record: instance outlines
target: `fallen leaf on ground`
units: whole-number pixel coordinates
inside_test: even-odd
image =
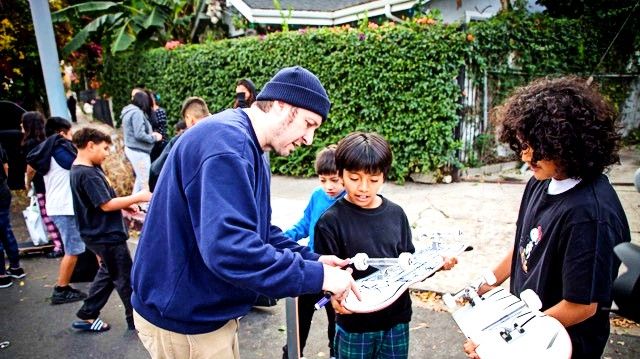
[[[625,328],[640,328],[640,324],[626,318],[620,317],[621,316],[616,316],[611,319],[611,323],[614,327]]]

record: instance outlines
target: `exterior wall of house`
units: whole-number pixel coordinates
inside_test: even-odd
[[[450,23],[459,21],[464,23],[467,13],[477,13],[487,17],[493,16],[501,9],[500,0],[461,0],[461,7],[457,9],[457,1],[451,0],[432,0],[426,4],[426,7],[430,9],[438,9],[441,11],[444,23]],[[544,8],[536,4],[534,0],[528,0],[527,10],[531,12],[540,12],[544,10]]]
[[[623,136],[627,136],[635,129],[640,128],[640,77],[638,77],[632,82],[628,97],[622,106],[620,110],[621,123],[622,127],[621,131]]]

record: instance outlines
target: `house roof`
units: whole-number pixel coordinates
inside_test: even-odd
[[[322,1],[314,0],[281,0],[280,3],[283,10],[291,8],[293,10],[318,11],[335,11],[366,3],[374,2],[371,0],[320,0]],[[250,7],[254,9],[276,9],[272,0],[245,0],[244,2]]]
[[[287,18],[288,24],[319,26],[332,26],[357,21],[365,14],[370,17],[385,15],[391,18],[393,13],[410,9],[416,4],[417,0],[307,0],[280,0],[281,7]],[[281,12],[274,7],[272,0],[227,0],[227,4],[236,8],[249,22],[267,24],[281,24],[283,20]],[[290,17],[287,10],[291,9]]]

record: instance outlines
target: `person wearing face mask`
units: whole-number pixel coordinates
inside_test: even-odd
[[[233,108],[246,108],[250,107],[256,99],[256,94],[257,90],[253,82],[249,79],[242,79],[237,82],[236,87],[236,99],[235,97]]]

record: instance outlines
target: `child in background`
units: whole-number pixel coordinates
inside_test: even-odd
[[[187,128],[186,122],[183,120],[179,120],[175,125],[175,127],[174,136],[178,136],[182,134]]]
[[[45,208],[48,215],[55,225],[64,244],[65,251],[59,266],[58,277],[51,298],[51,304],[61,304],[75,302],[85,299],[88,295],[69,285],[78,259],[79,255],[85,252],[85,245],[81,238],[74,213],[69,176],[69,171],[76,156],[76,149],[71,142],[72,134],[71,122],[63,118],[54,116],[48,119],[45,126],[45,130],[48,136],[46,140],[32,150],[26,158],[27,162],[43,179],[46,199]]]
[[[74,328],[87,331],[98,332],[109,330],[110,326],[99,318],[100,311],[107,302],[112,291],[116,288],[124,306],[127,323],[130,330],[135,329],[132,313],[131,298],[132,290],[130,276],[132,264],[131,256],[126,242],[128,235],[121,212],[122,209],[134,212],[138,210],[137,203],[150,201],[151,193],[147,190],[142,190],[129,196],[117,197],[100,166],[108,155],[111,142],[110,136],[94,128],[84,128],[73,134],[73,142],[78,149],[77,157],[70,170],[70,178],[74,208],[78,221],[78,227],[83,240],[88,248],[101,258],[100,267],[91,285],[89,295],[76,315],[83,320],[72,323]]]
[[[396,258],[403,252],[414,253],[410,226],[406,215],[401,207],[378,194],[383,184],[392,163],[392,154],[388,143],[379,134],[356,132],[348,135],[338,143],[335,156],[336,166],[347,194],[330,206],[317,222],[315,229],[315,249],[318,254],[332,254],[342,258],[351,258],[358,253],[367,253],[371,258],[382,257]],[[366,314],[351,314],[337,302],[331,302],[337,313],[336,335],[334,341],[336,358],[408,358],[409,324],[412,315],[411,300],[407,290],[392,305],[380,311]],[[366,271],[353,271],[354,279],[362,278],[376,271],[371,268]]]
[[[46,255],[49,258],[56,258],[64,256],[64,250],[60,234],[52,219],[48,215],[46,209],[46,191],[43,179],[43,174],[39,174],[27,163],[25,177],[25,186],[28,194],[32,188],[35,196],[36,196],[42,220],[48,236],[52,241],[54,245],[54,250]],[[23,114],[21,120],[22,130],[24,134],[21,144],[23,155],[26,157],[50,135],[46,133],[44,116],[39,111],[30,111]]]
[[[18,245],[11,227],[10,216],[11,193],[7,184],[8,168],[8,159],[5,150],[0,146],[0,239],[0,288],[5,288],[13,285],[12,278],[18,279],[25,277],[24,270],[20,267]],[[8,270],[5,268],[5,251],[10,263]]]
[[[344,195],[344,189],[335,164],[335,157],[336,145],[330,145],[319,152],[316,157],[315,170],[322,185],[314,190],[302,218],[292,227],[283,234],[296,241],[308,238],[308,247],[314,250],[314,229],[317,221],[326,210]],[[314,304],[325,294],[318,293],[314,294],[302,295],[298,297],[298,314],[300,347],[301,357],[305,347],[315,309]],[[328,333],[330,353],[330,358],[335,358],[333,342],[335,334],[335,313],[332,306],[325,306],[328,322]],[[288,359],[286,344],[283,348],[283,359]]]
[[[517,222],[514,244],[494,270],[498,286],[510,277],[510,292],[517,296],[527,289],[532,289],[540,298],[543,312],[563,323],[572,339],[572,358],[600,358],[606,345],[610,331],[609,312],[612,302],[612,285],[621,263],[612,250],[618,244],[631,241],[629,225],[618,196],[603,172],[607,167],[619,161],[618,152],[620,137],[617,132],[614,111],[597,90],[584,81],[573,77],[554,79],[540,79],[516,91],[496,113],[500,129],[500,140],[510,146],[535,173],[527,184],[522,199]],[[474,342],[468,341],[465,345],[465,351],[470,358],[477,358]],[[485,293],[490,288],[486,286],[479,291]]]

